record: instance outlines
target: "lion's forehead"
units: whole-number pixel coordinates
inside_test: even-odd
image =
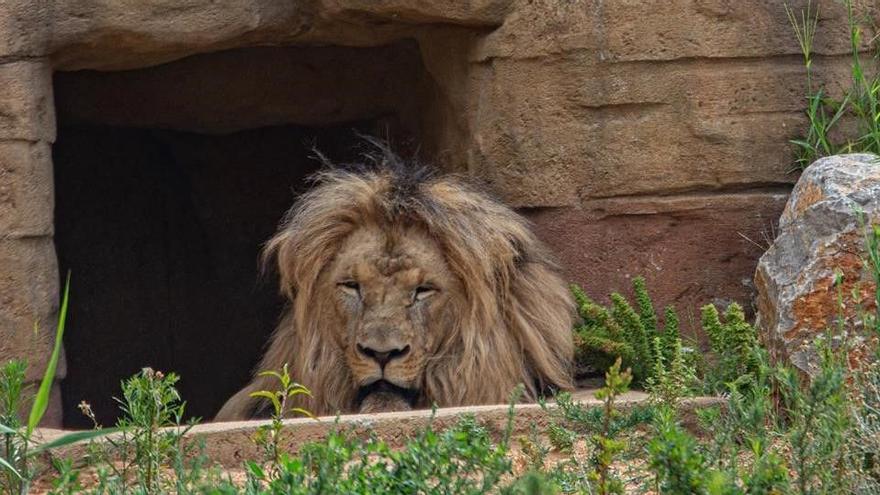
[[[353,232],[343,244],[336,259],[337,269],[349,272],[348,275],[364,280],[375,277],[387,278],[402,284],[418,284],[426,274],[433,274],[440,277],[446,276],[448,271],[446,261],[441,249],[433,239],[416,229],[396,229],[392,232],[375,227],[364,227]]]

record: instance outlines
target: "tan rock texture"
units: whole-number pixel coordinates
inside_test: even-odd
[[[750,274],[773,233],[783,199],[798,177],[791,170],[790,139],[804,132],[804,78],[799,49],[780,0],[483,0],[310,0],[290,2],[271,0],[0,0],[0,244],[5,262],[0,264],[1,317],[6,353],[29,355],[23,340],[36,318],[49,322],[58,286],[52,243],[52,179],[48,147],[56,139],[56,94],[59,118],[69,124],[131,126],[216,134],[278,123],[319,126],[359,119],[376,121],[412,136],[421,152],[444,169],[467,174],[534,220],[539,233],[557,252],[565,272],[596,297],[627,288],[631,276],[646,275],[659,306],[677,302],[683,315],[710,299],[746,301],[751,292]],[[833,93],[849,82],[846,10],[835,0],[821,0],[816,75]],[[863,2],[874,21],[880,19],[875,5]],[[807,0],[787,2],[796,11],[807,6]],[[28,279],[43,280],[37,291]],[[683,322],[693,330],[696,317]]]
[[[34,237],[51,235],[53,231],[53,178],[50,146],[44,142],[14,141],[0,141],[0,230],[6,238]]]
[[[40,379],[54,343],[55,319],[58,303],[57,291],[58,279],[56,260],[51,238],[47,237],[0,240],[0,314],[0,363],[12,358],[27,358],[29,365],[27,377],[31,381]],[[66,373],[63,359],[59,364],[58,377],[63,378]]]
[[[874,310],[874,281],[866,267],[866,227],[880,221],[880,157],[864,154],[853,154],[825,158],[817,161],[805,170],[790,197],[780,220],[778,235],[770,249],[760,258],[755,277],[758,293],[759,326],[762,337],[770,349],[772,358],[790,363],[807,373],[815,372],[820,362],[815,346],[817,338],[830,334],[837,346],[847,339],[855,348],[854,356],[865,355],[869,348],[863,346],[867,333],[857,331],[864,312]],[[844,327],[845,335],[839,330],[840,316],[845,319]],[[837,277],[842,277],[840,285],[834,285]]]

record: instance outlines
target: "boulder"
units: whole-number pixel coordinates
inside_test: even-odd
[[[760,259],[755,276],[759,331],[774,361],[786,362],[807,373],[814,373],[820,361],[815,347],[816,339],[829,334],[835,346],[847,341],[855,346],[852,358],[857,360],[865,355],[868,332],[861,332],[861,316],[874,309],[874,283],[866,264],[866,226],[880,221],[880,157],[868,154],[849,154],[820,159],[807,168],[794,188],[779,222],[777,237],[770,248]]]

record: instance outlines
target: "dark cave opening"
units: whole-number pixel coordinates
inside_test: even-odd
[[[179,390],[187,405],[187,416],[210,420],[229,396],[246,383],[284,306],[273,272],[261,277],[259,253],[299,191],[307,188],[306,178],[320,168],[314,149],[335,161],[358,161],[365,146],[360,133],[388,138],[403,152],[418,146],[426,80],[416,47],[409,42],[374,48],[258,48],[203,55],[151,68],[117,72],[79,71],[54,75],[59,134],[53,148],[56,202],[55,237],[60,273],[72,272],[71,303],[65,342],[68,376],[61,382],[65,428],[91,427],[91,422],[76,410],[81,400],[89,401],[102,425],[113,425],[119,413],[120,382],[145,367],[180,374]]]

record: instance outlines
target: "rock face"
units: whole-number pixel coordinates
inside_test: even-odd
[[[858,327],[860,312],[874,310],[873,281],[863,262],[865,258],[865,226],[880,221],[880,157],[867,154],[849,154],[820,159],[805,170],[793,191],[780,220],[778,236],[771,247],[760,259],[755,278],[758,294],[758,323],[762,337],[769,346],[772,358],[788,362],[809,374],[819,364],[814,342],[831,328],[834,341],[839,342],[845,337],[837,331],[838,317],[845,316],[848,336],[856,345],[856,356],[864,337],[850,330]],[[841,275],[843,280],[838,287],[835,282]],[[843,297],[843,306],[838,305],[838,297]]]

